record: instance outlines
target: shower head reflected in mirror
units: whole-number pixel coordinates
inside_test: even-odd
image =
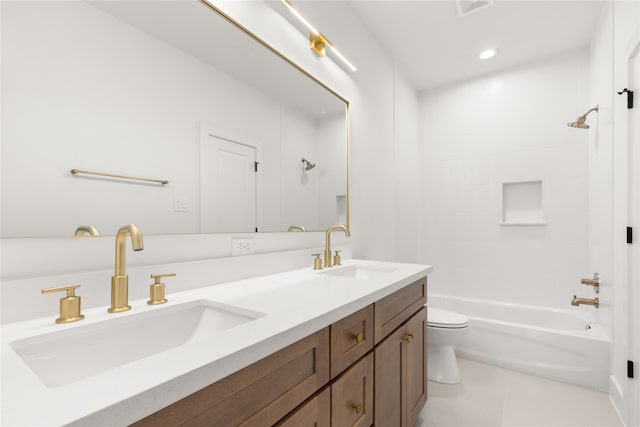
[[[567,123],[567,126],[575,128],[585,129],[589,129],[589,125],[585,123],[587,115],[591,113],[593,111],[598,112],[599,108],[597,104],[596,107],[592,108],[589,110],[583,115],[579,117],[573,122]]]
[[[311,170],[312,169],[316,166],[315,164],[310,162],[304,158],[302,158],[302,162],[304,165],[304,170],[307,171]]]

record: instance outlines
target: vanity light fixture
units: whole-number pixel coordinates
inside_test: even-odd
[[[289,0],[282,0],[282,1],[292,13],[295,16],[310,30],[310,48],[314,53],[320,57],[326,56],[326,47],[328,47],[330,52],[340,59],[349,69],[355,72],[357,70],[355,66],[342,55],[334,45],[322,34],[299,12],[294,7]]]
[[[302,15],[298,12],[288,0],[282,0],[283,2],[292,13],[309,29],[312,34],[316,36],[320,36],[320,32]]]
[[[487,59],[491,58],[495,56],[496,52],[494,49],[489,49],[480,53],[479,56],[480,59]]]

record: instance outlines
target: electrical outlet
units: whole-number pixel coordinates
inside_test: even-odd
[[[188,212],[188,198],[186,197],[177,197],[175,198],[174,211],[177,212]]]
[[[232,256],[254,254],[253,238],[233,238],[232,241]]]

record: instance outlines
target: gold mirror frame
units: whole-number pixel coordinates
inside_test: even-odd
[[[198,0],[203,4],[239,29],[292,66],[319,85],[331,93],[345,103],[346,125],[346,145],[347,151],[346,166],[346,224],[347,230],[351,232],[350,225],[350,102],[345,98],[330,87],[300,66],[267,42],[244,26],[239,22],[223,11],[205,0]]]

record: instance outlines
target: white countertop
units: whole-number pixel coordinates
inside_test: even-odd
[[[168,294],[169,303],[158,306],[148,306],[145,299],[131,301],[132,310],[117,314],[106,313],[107,306],[84,311],[85,320],[69,324],[55,324],[56,315],[2,326],[1,363],[2,367],[1,424],[9,426],[80,425],[127,425],[156,411],[348,315],[398,290],[431,272],[432,266],[355,260],[350,260],[330,270],[345,268],[356,264],[388,267],[393,270],[377,278],[364,280],[325,274],[329,270],[317,271],[305,269]],[[194,341],[92,376],[58,387],[47,387],[10,345],[14,341],[160,309],[195,300],[209,300],[263,313],[262,317],[220,332],[213,341]],[[140,341],[144,346],[144,337]]]

